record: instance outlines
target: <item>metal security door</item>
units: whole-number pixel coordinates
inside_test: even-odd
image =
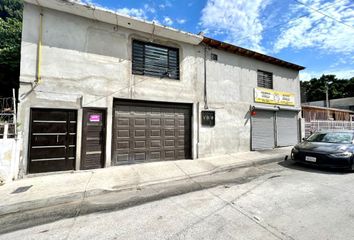
[[[104,167],[105,155],[106,131],[106,109],[98,109],[84,108],[83,113],[83,120],[82,143],[81,165],[81,169],[91,169],[102,168]]]
[[[191,158],[191,105],[135,101],[128,101],[120,100],[115,103],[114,130],[113,153],[113,159],[112,164],[115,165],[130,163],[136,163],[150,161],[157,161],[181,159],[187,159]]]
[[[256,115],[251,117],[251,121],[252,143],[252,150],[258,150],[271,149],[275,147],[275,137],[274,118],[275,112],[273,111],[260,110],[256,110]]]
[[[292,146],[298,143],[298,136],[299,132],[298,125],[298,115],[296,111],[278,111],[276,114],[277,139],[277,146],[279,147],[288,146]]]
[[[77,112],[73,110],[47,109],[31,109],[30,135],[29,136],[29,162],[28,167],[29,173],[34,173],[58,171],[70,170],[74,170],[76,151],[76,126]]]

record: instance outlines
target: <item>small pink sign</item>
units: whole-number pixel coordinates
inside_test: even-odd
[[[100,122],[101,120],[101,115],[97,114],[91,114],[93,115],[89,115],[89,121],[92,122]]]

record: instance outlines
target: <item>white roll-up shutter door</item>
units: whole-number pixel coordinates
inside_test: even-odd
[[[298,125],[298,112],[296,111],[283,111],[279,110],[281,111],[276,112],[276,117],[277,139],[277,146],[280,147],[286,146],[290,146],[294,145],[298,143],[298,132],[299,134]]]
[[[274,121],[275,111],[260,110],[256,109],[256,115],[251,117],[252,145],[252,150],[256,150],[271,149],[275,147],[275,132]]]

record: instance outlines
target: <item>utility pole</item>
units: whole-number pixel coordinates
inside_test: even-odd
[[[330,117],[330,113],[329,106],[330,108],[329,93],[329,84],[333,83],[331,82],[326,81],[325,85],[326,101],[327,115],[327,119],[328,121]]]
[[[327,114],[327,120],[329,120],[329,108],[328,110],[329,106],[329,101],[328,86],[328,82],[326,82],[325,90],[326,94],[326,100]]]

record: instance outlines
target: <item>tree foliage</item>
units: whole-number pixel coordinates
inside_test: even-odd
[[[0,5],[0,96],[12,96],[12,88],[18,89],[19,85],[20,59],[21,43],[22,21],[23,4],[22,0],[1,0]]]
[[[302,102],[318,101],[326,99],[326,86],[328,83],[328,88],[329,98],[332,99],[342,98],[349,97],[354,97],[354,76],[350,79],[337,79],[335,75],[323,75],[319,78],[314,78],[309,81],[305,81],[301,82],[301,88]]]

